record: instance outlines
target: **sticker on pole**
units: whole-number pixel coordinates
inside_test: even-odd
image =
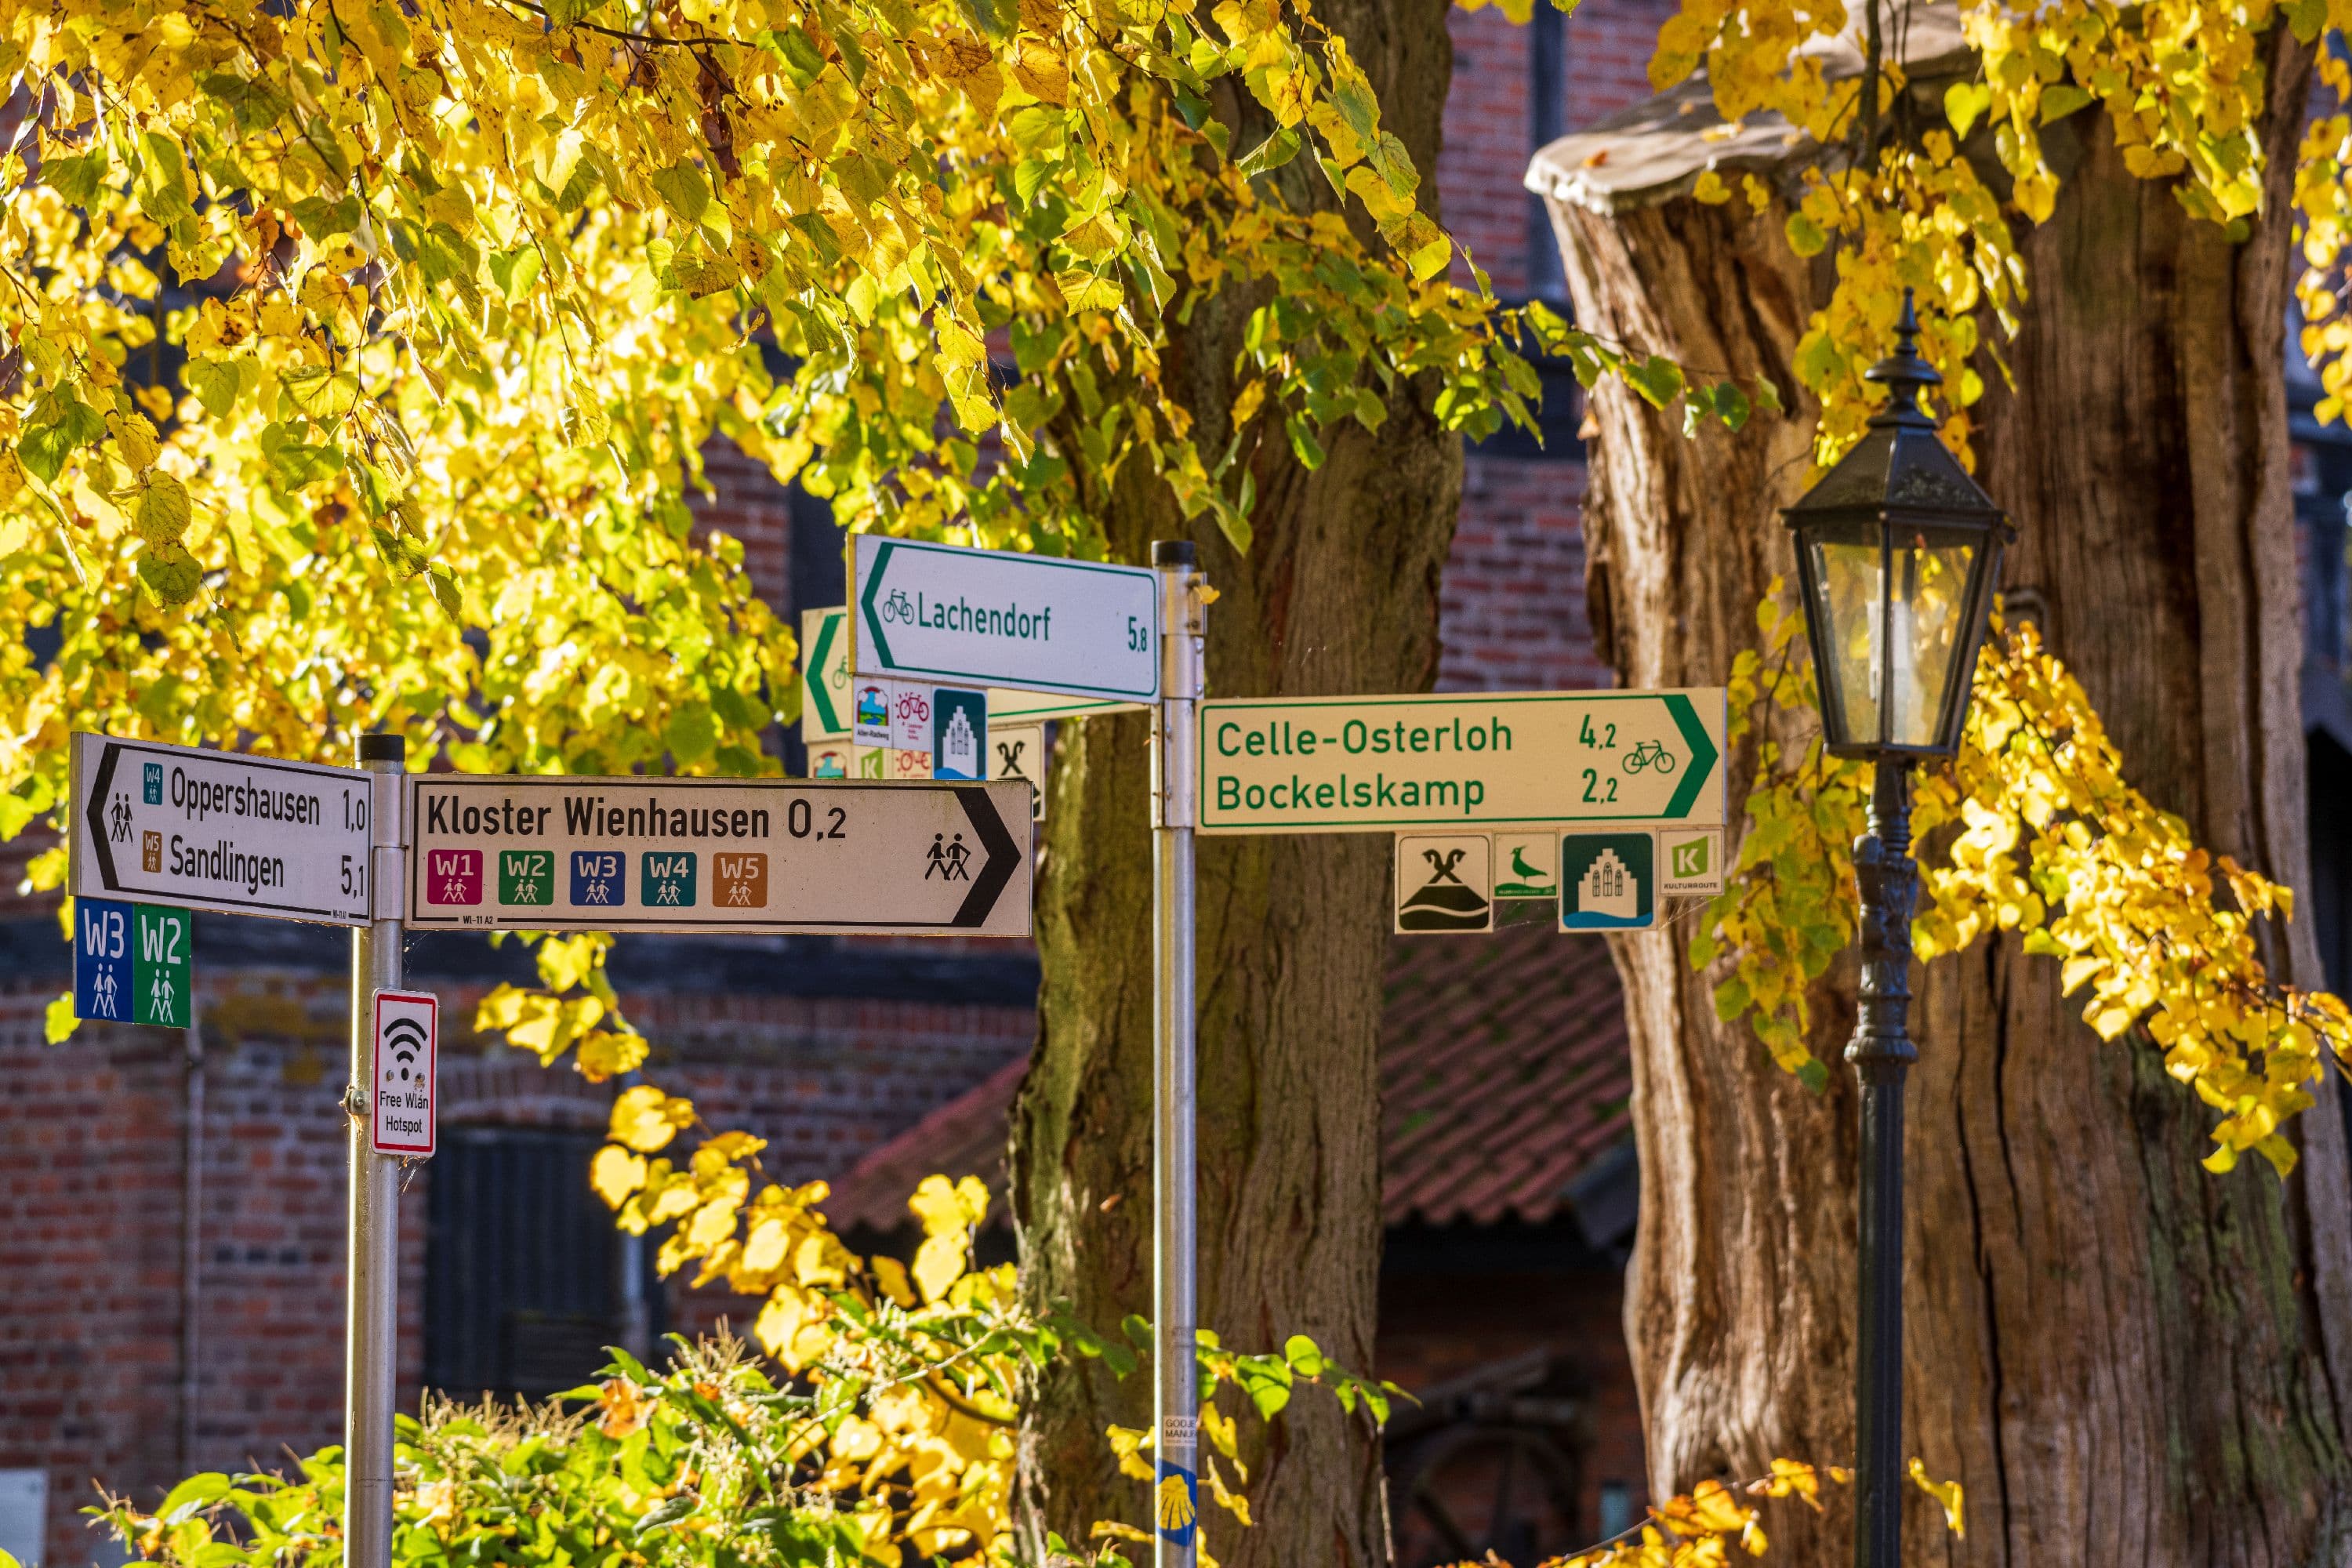
[[[1560,838],[1560,927],[1565,931],[1642,930],[1654,927],[1657,914],[1654,855],[1654,838],[1650,831],[1563,834]]]
[[[75,1016],[85,1020],[121,1022],[184,1028],[192,1025],[193,914],[181,909],[85,898],[75,900],[74,995]]]
[[[1484,932],[1493,931],[1492,844],[1486,836],[1398,836],[1395,841],[1395,902],[1393,929],[1397,933]]]
[[[1046,762],[1045,729],[1042,722],[1013,726],[992,726],[988,740],[988,776],[990,780],[1021,780],[1032,785],[1032,820],[1043,822],[1045,815],[1044,785]]]
[[[370,1132],[370,1147],[377,1153],[428,1157],[435,1152],[437,1127],[436,1086],[438,1000],[435,994],[379,990],[373,994],[373,1106]]]
[[[1155,1525],[1160,1537],[1173,1546],[1189,1547],[1192,1542],[1196,1528],[1198,1485],[1194,1471],[1162,1458],[1157,1465],[1158,1475],[1154,1497]]]

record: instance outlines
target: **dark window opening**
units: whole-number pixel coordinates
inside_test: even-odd
[[[593,1132],[533,1128],[473,1127],[446,1130],[430,1172],[425,1270],[425,1384],[463,1400],[488,1394],[540,1398],[592,1381],[616,1344],[645,1357],[665,1327],[662,1292],[652,1266],[655,1242],[625,1236],[588,1184],[589,1163],[604,1140]]]

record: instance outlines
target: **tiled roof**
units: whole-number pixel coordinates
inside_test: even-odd
[[[1383,1206],[1388,1224],[1489,1224],[1507,1217],[1541,1224],[1573,1207],[1590,1234],[1608,1224],[1570,1189],[1603,1187],[1630,1136],[1631,1070],[1619,983],[1604,942],[1593,937],[1561,935],[1546,921],[1508,926],[1492,935],[1398,938],[1389,958],[1381,1042]],[[1007,1115],[1028,1064],[1020,1058],[866,1156],[840,1181],[824,1209],[836,1226],[892,1229],[907,1220],[906,1197],[927,1173],[981,1174],[1002,1200]]]
[[[1630,1058],[1619,981],[1603,940],[1559,933],[1549,921],[1506,927],[1489,936],[1397,939],[1389,960],[1381,1047],[1383,1207],[1387,1223],[1490,1224],[1507,1216],[1539,1224],[1553,1219],[1569,1201],[1570,1186],[1629,1137]]]

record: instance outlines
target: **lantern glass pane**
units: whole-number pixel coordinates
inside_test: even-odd
[[[1887,561],[1892,578],[1886,595],[1886,658],[1882,668],[1887,742],[1905,748],[1937,746],[1940,722],[1953,680],[1968,677],[1956,667],[1971,640],[1966,620],[1970,605],[1970,569],[1983,536],[1972,531],[1918,528],[1892,521]]]
[[[1883,585],[1882,553],[1875,529],[1844,539],[1812,538],[1810,542],[1816,603],[1811,608],[1817,646],[1826,658],[1820,694],[1832,743],[1870,744],[1879,741],[1880,687],[1877,660]]]

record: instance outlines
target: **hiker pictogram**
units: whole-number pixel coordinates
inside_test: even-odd
[[[964,844],[962,833],[954,834],[952,843],[943,842],[946,835],[935,834],[933,843],[927,855],[926,881],[937,877],[943,881],[971,880],[969,863],[971,849]]]

